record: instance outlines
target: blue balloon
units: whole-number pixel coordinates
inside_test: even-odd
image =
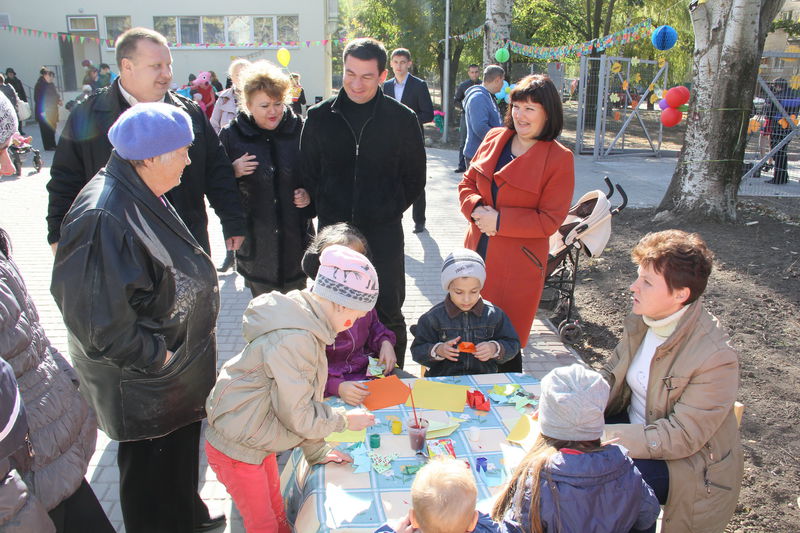
[[[495,98],[496,96],[497,100],[501,100],[505,99],[506,95],[506,88],[510,87],[509,86],[509,83],[505,80],[504,79],[502,88],[496,93],[495,94]]]
[[[676,44],[678,37],[677,31],[672,26],[664,25],[659,27],[651,34],[651,40],[654,47],[662,51],[671,49]]]

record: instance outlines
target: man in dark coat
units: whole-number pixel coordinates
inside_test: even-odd
[[[165,103],[143,103],[126,110],[112,126],[108,135],[114,147],[109,161],[81,191],[65,217],[53,269],[51,291],[67,326],[69,351],[81,381],[81,391],[94,407],[100,428],[118,443],[117,461],[120,471],[120,504],[127,533],[192,533],[214,524],[198,494],[200,433],[206,398],[216,380],[216,320],[220,303],[214,264],[178,216],[165,194],[180,183],[194,136],[192,118],[181,108]],[[222,525],[224,515],[215,524]]]
[[[319,229],[338,222],[350,222],[366,236],[380,282],[380,293],[376,307],[380,319],[397,337],[396,352],[398,366],[402,368],[407,340],[406,328],[402,308],[405,296],[404,243],[402,216],[424,189],[426,170],[424,143],[416,115],[408,108],[383,93],[379,87],[386,77],[386,50],[380,42],[367,38],[350,41],[343,52],[344,65],[343,88],[337,95],[309,109],[301,140],[301,164],[303,183],[316,208]]]
[[[159,33],[143,28],[134,28],[122,34],[116,42],[116,53],[121,75],[109,87],[101,90],[73,110],[65,126],[55,154],[48,185],[49,201],[47,218],[49,242],[55,247],[59,240],[62,221],[75,198],[83,187],[108,160],[113,149],[106,135],[110,127],[123,112],[136,103],[162,101],[183,108],[192,118],[195,140],[189,152],[192,163],[184,172],[181,184],[166,195],[185,224],[206,252],[210,254],[205,195],[220,218],[228,249],[238,249],[244,236],[244,217],[232,167],[213,129],[202,111],[194,102],[167,90],[172,82],[171,55],[165,39]]]
[[[431,96],[425,81],[410,74],[412,64],[410,52],[404,48],[398,48],[392,52],[390,61],[395,77],[385,82],[383,86],[384,95],[395,98],[415,112],[424,137],[424,124],[433,121],[434,116]],[[424,189],[413,205],[412,216],[415,224],[414,233],[421,233],[425,228],[426,197]]]

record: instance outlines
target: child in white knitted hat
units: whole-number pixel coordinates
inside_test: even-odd
[[[555,369],[542,378],[539,411],[540,435],[496,500],[491,516],[496,520],[505,520],[526,533],[558,532],[575,533],[591,531],[595,533],[612,533],[646,531],[654,525],[660,511],[658,500],[652,490],[644,481],[623,447],[601,443],[604,427],[604,410],[608,400],[609,386],[599,373],[577,364]]]
[[[332,408],[322,401],[328,374],[325,349],[339,333],[351,327],[355,321],[373,309],[378,295],[378,277],[372,264],[361,254],[341,245],[331,245],[322,252],[318,274],[311,290],[292,291],[285,295],[275,292],[260,295],[251,301],[243,317],[243,333],[248,342],[243,352],[226,362],[206,402],[208,421],[206,450],[209,464],[232,497],[243,518],[246,531],[291,532],[287,523],[281,496],[276,453],[300,446],[309,464],[350,461],[349,457],[326,444],[324,438],[331,433],[348,429],[357,431],[373,424],[375,416],[360,409]]]
[[[416,362],[429,368],[427,376],[444,376],[491,373],[497,372],[498,365],[513,358],[520,350],[520,343],[512,324],[504,312],[498,307],[482,299],[480,293],[486,278],[485,264],[480,255],[470,249],[457,249],[447,256],[441,270],[441,286],[448,293],[444,301],[436,305],[420,317],[418,324],[410,329],[415,338],[410,349],[412,356]]]

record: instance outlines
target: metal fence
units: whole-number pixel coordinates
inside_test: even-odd
[[[656,104],[662,91],[667,88],[668,63],[632,58],[608,56],[593,57],[585,56],[581,58],[581,64],[575,113],[575,152],[583,154],[592,154],[596,160],[621,155],[660,155],[663,141],[663,128],[660,121],[660,110]],[[572,106],[567,105],[564,112],[569,113]]]
[[[739,190],[739,196],[771,196],[800,197],[800,143],[796,138],[800,132],[800,53],[770,51],[763,54],[747,128],[748,139],[744,159],[743,173]]]

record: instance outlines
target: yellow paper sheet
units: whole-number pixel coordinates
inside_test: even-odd
[[[342,432],[334,432],[325,437],[325,441],[329,442],[346,443],[363,442],[366,438],[366,428],[359,431],[346,430]]]
[[[441,410],[455,412],[463,412],[466,402],[466,394],[470,387],[461,385],[449,384],[422,379],[415,380],[413,388],[413,398],[416,409],[426,409]],[[405,405],[411,407],[411,398],[410,396]]]
[[[538,421],[534,420],[528,415],[522,415],[507,436],[507,441],[518,444],[526,451],[530,450],[537,439],[540,432]]]

